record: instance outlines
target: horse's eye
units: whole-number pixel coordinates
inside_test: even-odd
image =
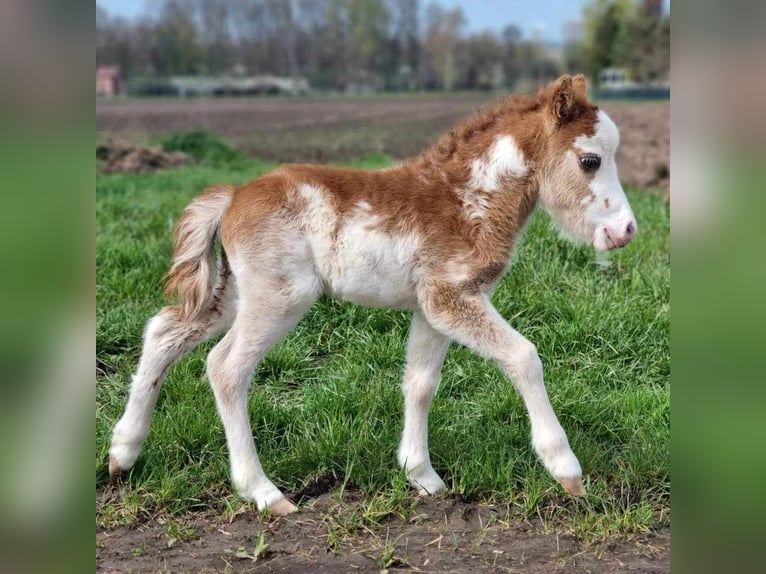
[[[593,171],[599,168],[601,164],[601,157],[595,154],[589,153],[579,157],[579,163],[582,169],[589,171]]]

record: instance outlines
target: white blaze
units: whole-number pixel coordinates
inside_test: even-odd
[[[593,136],[580,136],[574,140],[574,145],[581,153],[593,153],[601,156],[601,166],[596,172],[589,186],[592,195],[589,199],[585,215],[586,219],[594,228],[593,244],[595,248],[601,250],[606,249],[605,227],[611,230],[613,234],[620,233],[635,219],[618,177],[616,162],[616,153],[619,143],[619,132],[617,127],[604,111],[599,111],[595,132]]]

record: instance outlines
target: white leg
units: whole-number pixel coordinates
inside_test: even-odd
[[[405,370],[402,383],[402,389],[404,396],[404,428],[398,454],[399,465],[406,469],[409,482],[423,495],[438,493],[447,487],[432,467],[428,449],[428,415],[432,399],[438,387],[442,366],[449,344],[449,339],[433,329],[424,318],[421,313],[416,311],[411,324]]]
[[[225,431],[230,458],[232,482],[238,493],[245,499],[256,503],[260,511],[268,508],[276,514],[286,514],[296,509],[265,474],[258,457],[248,414],[247,399],[251,377],[257,365],[273,345],[295,326],[317,297],[313,293],[310,297],[286,310],[275,309],[264,306],[251,306],[240,310],[231,330],[211,352],[208,358],[208,374],[216,399],[218,409]]]
[[[424,297],[424,311],[427,319],[435,329],[488,358],[495,360],[514,382],[525,403],[531,423],[532,444],[547,470],[571,495],[585,495],[581,478],[582,474],[580,464],[570,448],[567,437],[552,408],[544,385],[542,365],[534,345],[507,324],[485,295],[466,296],[458,291],[447,288],[437,293],[426,293]]]
[[[167,370],[175,361],[207,339],[220,334],[230,326],[233,319],[233,311],[229,303],[229,297],[224,297],[224,289],[220,288],[215,306],[189,321],[180,320],[180,306],[165,307],[147,323],[142,354],[130,388],[129,397],[124,413],[114,427],[110,450],[109,473],[113,481],[120,472],[132,468],[139,454],[141,447],[149,432],[152,414]]]

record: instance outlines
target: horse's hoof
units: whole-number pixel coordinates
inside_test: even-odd
[[[108,469],[109,475],[109,484],[113,486],[115,485],[122,472],[122,468],[120,466],[114,458],[110,456],[109,459]]]
[[[581,478],[573,478],[571,479],[563,479],[559,481],[561,485],[567,493],[573,496],[578,497],[585,496],[586,492],[584,485]]]
[[[274,503],[267,508],[272,513],[278,516],[284,516],[295,512],[298,510],[296,506],[290,502],[287,498],[282,498]]]

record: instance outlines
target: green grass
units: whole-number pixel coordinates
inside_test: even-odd
[[[178,151],[190,155],[196,162],[218,167],[226,168],[231,170],[244,169],[250,164],[250,159],[241,152],[233,148],[218,138],[203,130],[196,130],[188,132],[175,133],[160,139],[160,143],[165,151]]]
[[[492,365],[455,344],[450,349],[430,418],[432,461],[449,486],[470,500],[506,503],[521,515],[542,517],[545,524],[564,525],[586,537],[644,531],[667,523],[669,500],[669,289],[669,214],[667,205],[650,192],[628,191],[641,234],[626,248],[613,256],[609,269],[596,265],[591,248],[573,246],[557,237],[544,213],[535,214],[510,270],[498,287],[492,301],[511,324],[536,344],[546,369],[546,384],[555,409],[582,464],[589,494],[584,501],[568,500],[538,462],[530,446],[527,414],[512,384]],[[289,337],[272,350],[255,373],[249,404],[253,431],[265,470],[279,487],[292,492],[317,476],[336,476],[360,486],[365,498],[364,514],[370,520],[409,508],[413,500],[394,458],[402,422],[400,387],[409,313],[362,308],[322,298]],[[144,322],[163,306],[162,279],[171,257],[171,228],[186,203],[208,185],[222,182],[241,183],[268,169],[269,165],[252,163],[235,172],[213,167],[194,167],[154,174],[97,176],[97,358],[107,366],[107,373],[97,379],[96,485],[105,484],[109,430],[124,408],[130,375],[139,355]],[[130,522],[158,512],[176,516],[192,510],[235,509],[242,504],[229,487],[224,433],[203,371],[210,342],[191,353],[170,370],[155,412],[151,433],[120,497],[97,505],[97,520],[104,525]],[[382,155],[357,162],[365,167],[387,164]]]

